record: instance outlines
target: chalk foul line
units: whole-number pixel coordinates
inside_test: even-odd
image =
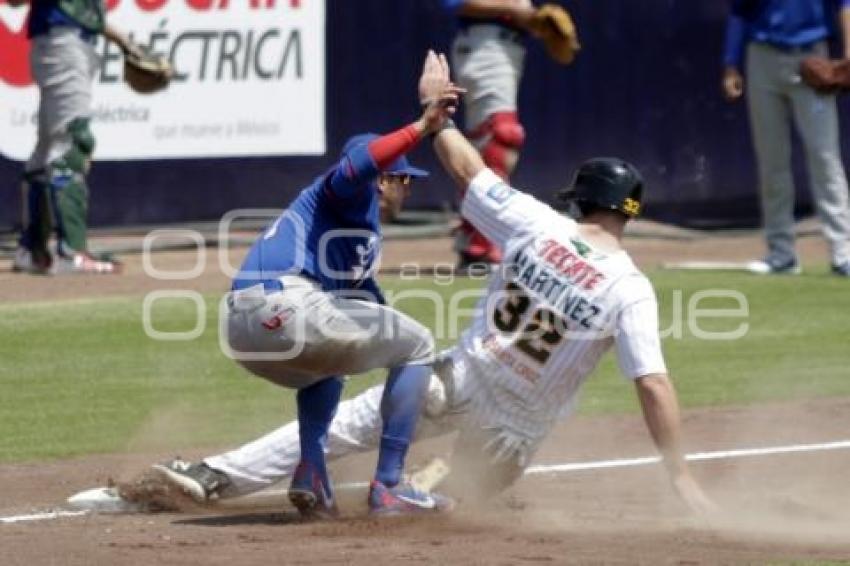
[[[772,447],[740,449],[721,451],[695,453],[686,455],[685,460],[690,461],[718,460],[806,452],[827,451],[845,449],[850,449],[850,440],[825,443],[792,445]],[[552,473],[563,473],[567,472],[639,466],[659,463],[662,458],[655,456],[629,459],[618,459],[568,464],[543,465],[531,466],[524,472],[529,475]]]

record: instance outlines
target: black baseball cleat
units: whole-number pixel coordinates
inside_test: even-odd
[[[152,469],[158,474],[169,484],[177,488],[195,502],[202,505],[218,498],[221,492],[231,484],[230,480],[227,475],[210,467],[203,462],[195,464],[177,458],[166,463],[153,465]]]
[[[51,263],[50,255],[41,254],[37,254],[22,246],[17,248],[13,261],[12,270],[19,273],[26,273],[44,275],[48,275],[50,271]]]

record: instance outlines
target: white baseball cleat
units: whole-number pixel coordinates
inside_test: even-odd
[[[771,257],[760,260],[755,260],[747,263],[746,268],[749,272],[762,275],[796,275],[801,274],[802,270],[796,258],[792,258],[789,260],[781,261]]]
[[[102,259],[97,259],[89,254],[80,252],[76,252],[69,256],[59,255],[55,255],[49,271],[51,275],[76,274],[116,274],[121,272],[121,265],[114,261]]]

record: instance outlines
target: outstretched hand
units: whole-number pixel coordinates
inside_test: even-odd
[[[433,50],[429,50],[420,78],[418,90],[420,103],[423,107],[423,114],[420,120],[426,133],[430,133],[438,131],[450,116],[456,112],[460,95],[466,91],[451,81],[449,64],[444,54],[436,54]]]
[[[673,487],[683,502],[688,508],[690,512],[699,517],[706,518],[710,518],[716,515],[720,512],[720,508],[706,495],[702,489],[689,474],[684,474],[672,479]]]

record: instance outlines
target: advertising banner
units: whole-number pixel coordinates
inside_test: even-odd
[[[97,139],[96,160],[119,160],[206,157],[321,155],[326,151],[325,110],[325,0],[109,0],[107,21],[133,38],[135,42],[170,60],[176,72],[169,89],[150,95],[135,94],[122,80],[123,58],[118,47],[100,38],[95,49],[100,57],[100,71],[93,85],[92,127]],[[28,7],[12,8],[0,0],[0,153],[9,159],[25,160],[35,144],[38,90],[30,74],[26,28]]]

